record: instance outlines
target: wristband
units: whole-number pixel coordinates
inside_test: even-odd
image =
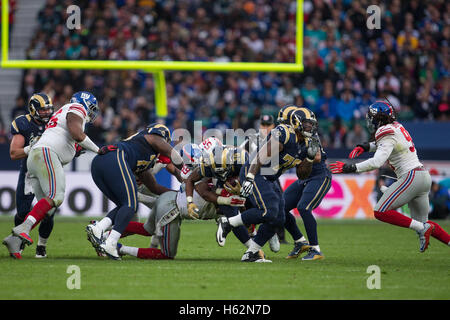
[[[315,160],[314,159],[310,159],[307,157],[306,156],[306,160],[311,163]]]
[[[246,178],[250,180],[254,180],[255,176],[251,173],[249,172],[246,177]]]
[[[193,203],[193,197],[191,196],[187,196],[186,199],[188,203]]]
[[[217,204],[220,205],[230,205],[230,198],[219,196],[217,199]]]
[[[30,151],[31,147],[29,145],[25,147],[24,148],[23,150],[26,155],[28,155]]]

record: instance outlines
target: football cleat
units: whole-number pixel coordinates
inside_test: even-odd
[[[17,226],[12,229],[12,233],[13,235],[18,237],[24,241],[26,245],[31,245],[33,242],[32,238],[29,235],[26,231],[25,227],[23,227],[23,224]]]
[[[269,244],[271,251],[276,253],[277,252],[280,250],[280,242],[277,234],[275,233],[269,240]]]
[[[15,259],[20,259],[23,257],[21,256],[23,241],[19,237],[11,235],[8,235],[2,242],[7,248],[11,257]]]
[[[119,247],[120,248],[118,244],[117,244],[114,246],[110,245],[112,244],[103,243],[101,244],[100,244],[99,248],[101,251],[103,253],[108,257],[111,259],[116,260],[121,260],[121,258],[118,252]]]
[[[260,251],[256,252],[249,251],[245,252],[241,259],[242,262],[250,262],[267,263],[271,263],[272,261],[261,257],[261,253]]]
[[[288,255],[286,258],[287,259],[291,259],[296,258],[301,254],[304,252],[308,251],[311,247],[306,241],[299,241],[301,242],[296,242],[293,249]]]
[[[47,257],[46,252],[46,246],[38,245],[36,248],[36,253],[35,258],[45,258]]]
[[[435,227],[434,225],[428,223],[423,223],[424,227],[424,228],[422,231],[418,232],[420,244],[420,252],[423,252],[428,248],[430,237]]]
[[[232,230],[232,228],[226,217],[220,217],[218,220],[218,228],[216,234],[216,240],[219,245],[219,246],[223,247],[225,244],[226,237],[228,233]]]
[[[102,251],[100,248],[100,244],[104,243],[103,236],[103,231],[101,231],[95,224],[91,224],[86,227],[87,236],[87,240],[90,241],[98,256],[103,256]]]
[[[311,260],[320,260],[325,258],[322,253],[318,251],[313,248],[311,248],[308,250],[308,254],[303,257],[302,260],[306,260],[304,261]]]

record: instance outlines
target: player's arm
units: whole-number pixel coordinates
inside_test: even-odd
[[[172,164],[174,163],[170,163],[166,166],[166,170],[171,174],[176,177],[179,182],[183,182],[183,180],[181,176],[181,171]]]
[[[387,136],[381,139],[380,139],[378,144],[377,149],[373,157],[365,161],[356,164],[356,172],[362,172],[371,171],[379,168],[387,161],[389,157],[392,152],[395,145],[395,139],[391,136]]]
[[[26,148],[24,151],[25,142],[25,138],[23,135],[19,134],[15,134],[12,139],[10,146],[10,158],[13,160],[17,160],[25,158],[28,154]]]
[[[172,163],[176,168],[181,169],[183,165],[183,161],[181,157],[177,151],[173,149],[173,147],[163,138],[162,137],[155,134],[148,134],[144,136],[147,141],[152,147],[157,152],[162,155],[166,157],[170,158]]]
[[[392,135],[388,135],[379,140],[377,144],[377,149],[373,157],[365,161],[355,164],[346,164],[342,162],[338,161],[330,165],[331,173],[351,173],[356,172],[358,173],[370,171],[380,168],[388,159],[395,145],[396,141]]]
[[[74,140],[84,149],[89,150],[98,154],[100,150],[98,146],[84,133],[83,128],[83,118],[73,112],[68,112],[66,118],[67,122],[67,126],[69,133]]]
[[[185,190],[187,199],[189,199],[193,197],[194,187],[195,187],[195,183],[199,181],[203,178],[200,168],[196,167],[185,181]]]
[[[152,173],[148,170],[144,171],[144,172],[137,174],[138,179],[153,193],[157,195],[161,195],[162,193],[170,191],[175,191],[170,189],[169,189],[157,183],[157,182]]]
[[[223,189],[221,189],[221,194],[216,194],[216,192],[210,188],[207,180],[196,183],[194,188],[202,198],[206,201],[214,203],[218,205],[242,206],[245,204],[246,199],[238,196],[239,195],[232,195]]]

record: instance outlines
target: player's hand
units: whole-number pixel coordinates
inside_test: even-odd
[[[192,202],[189,202],[188,205],[188,214],[190,218],[194,220],[198,220],[199,218],[199,210],[196,204]]]
[[[75,151],[76,149],[75,157],[79,157],[80,155],[85,153],[86,151],[86,150],[76,143],[75,144]]]
[[[100,155],[104,155],[112,151],[113,151],[117,150],[117,146],[113,145],[105,145],[107,146],[103,146],[99,149],[98,154]]]
[[[246,198],[252,194],[253,189],[254,175],[250,173],[248,173],[244,181],[240,190],[240,195],[244,198]]]
[[[217,204],[222,205],[236,206],[239,207],[244,206],[246,199],[237,195],[232,195],[228,197],[220,196],[217,199]]]
[[[331,172],[335,174],[346,173],[351,173],[356,172],[356,165],[354,164],[347,164],[339,161],[335,161],[337,162],[330,164],[330,168]]]
[[[320,147],[320,143],[317,137],[313,137],[309,139],[309,141],[307,151],[307,157],[310,161],[314,161],[315,158]]]
[[[157,161],[159,163],[165,164],[169,164],[171,163],[171,159],[170,158],[163,155],[159,155]]]
[[[231,194],[238,195],[240,194],[241,187],[242,187],[239,181],[239,180],[236,179],[235,182],[236,182],[234,186],[233,187],[229,181],[228,181],[225,183],[224,188],[227,192]]]
[[[359,144],[353,149],[349,155],[349,158],[352,159],[353,159],[360,156],[362,153],[367,152],[370,150],[370,146],[368,142],[361,144]]]

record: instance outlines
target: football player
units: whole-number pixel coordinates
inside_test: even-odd
[[[31,209],[34,196],[31,186],[27,177],[27,156],[31,148],[39,139],[45,129],[45,126],[51,117],[54,111],[54,107],[51,99],[46,93],[36,93],[31,96],[28,105],[28,114],[17,117],[11,124],[11,133],[13,136],[10,146],[10,156],[12,160],[21,160],[19,176],[16,191],[16,202],[17,212],[14,218],[15,227],[25,221],[25,217]],[[35,258],[42,258],[46,257],[46,244],[53,228],[53,213],[45,217],[39,227],[39,238],[36,250]],[[12,235],[10,235],[3,240],[3,244],[7,247],[11,257],[21,259],[21,250],[24,248],[24,244],[20,238]]]
[[[218,217],[216,205],[219,203],[229,203],[233,206],[243,205],[246,200],[236,195],[232,195],[222,190],[221,195],[217,194],[212,185],[207,178],[195,184],[193,196],[193,201],[198,208],[197,212],[187,211],[187,199],[186,194],[183,190],[165,192],[158,198],[146,223],[140,225],[151,235],[156,236],[159,240],[160,250],[156,247],[150,248],[140,248],[125,246],[119,243],[119,255],[128,254],[143,259],[165,259],[169,258],[173,259],[176,255],[180,236],[180,227],[183,219],[203,220],[214,219]],[[201,152],[197,145],[191,144],[185,144],[180,152],[186,167],[192,169],[187,173],[188,177],[192,171],[200,164]]]
[[[244,148],[249,151],[249,154],[252,154],[257,151],[258,145],[263,145],[267,137],[271,130],[275,128],[275,123],[273,115],[263,115],[260,120],[259,131],[254,135],[246,138],[244,142],[239,147]],[[285,238],[284,227],[278,228],[276,233],[269,241],[269,246],[273,252],[278,252],[280,249],[280,242],[286,243]],[[249,232],[252,237],[256,235],[256,228],[254,224],[253,224],[248,227]],[[279,183],[279,179],[277,179],[277,183]]]
[[[191,173],[186,181],[187,208],[190,215],[195,215],[198,209],[193,197],[194,189],[194,185],[198,182],[205,179],[209,180],[213,179],[217,180],[216,185],[218,193],[223,189],[232,194],[239,194],[240,184],[238,183],[233,186],[231,182],[235,180],[239,175],[240,170],[248,157],[247,151],[237,147],[217,145],[211,152],[203,154],[200,160],[200,165]],[[218,208],[219,214],[230,217],[238,214],[238,206],[244,206],[245,199],[241,199],[228,197],[218,198]],[[231,229],[240,242],[248,248],[250,245],[250,237],[246,227],[242,225]],[[223,247],[224,243],[217,242]]]
[[[91,224],[86,227],[88,239],[96,250],[99,250],[115,261],[120,259],[117,249],[117,242],[137,211],[138,205],[138,189],[135,175],[153,193],[158,195],[171,190],[157,183],[153,175],[148,169],[152,168],[160,155],[170,158],[171,162],[179,169],[183,167],[183,162],[178,152],[172,148],[170,130],[162,124],[151,124],[143,130],[113,146],[107,146],[108,150],[113,151],[101,156],[97,156],[92,160],[91,171],[93,179],[98,188],[112,201],[116,204],[116,208],[110,211],[105,218],[95,224]],[[102,235],[110,226],[114,226],[104,242]]]
[[[77,92],[72,97],[69,104],[65,105],[55,112],[46,125],[45,130],[38,142],[28,150],[27,166],[33,191],[38,201],[26,217],[23,223],[18,225],[12,229],[13,235],[20,237],[27,245],[31,245],[33,241],[29,234],[32,229],[44,219],[47,214],[61,205],[64,199],[65,189],[65,176],[63,166],[71,162],[76,154],[76,143],[82,148],[100,154],[108,151],[104,148],[99,148],[84,132],[85,122],[93,122],[99,111],[96,98],[88,92]]]
[[[303,252],[308,251],[307,255],[302,258],[302,260],[316,260],[324,258],[319,246],[317,231],[317,224],[312,212],[319,205],[331,186],[331,174],[325,163],[326,155],[320,144],[320,142],[317,132],[317,120],[313,112],[307,108],[302,107],[294,111],[294,115],[300,119],[299,131],[302,135],[299,153],[299,157],[302,161],[297,168],[297,175],[299,179],[291,184],[284,192],[283,196],[285,203],[285,227],[294,239],[294,249],[290,252],[286,258],[296,258]],[[295,217],[289,212],[296,207],[303,220],[308,238],[307,242],[297,226]],[[308,147],[311,142],[313,138],[319,146],[319,150],[316,154],[308,152]],[[281,123],[285,122],[283,115],[280,111],[279,120]]]
[[[376,219],[394,225],[415,230],[419,237],[419,251],[423,252],[428,248],[430,235],[450,246],[450,235],[446,232],[436,223],[428,220],[429,206],[429,200],[428,196],[431,186],[431,178],[429,173],[423,166],[418,158],[416,149],[409,133],[396,119],[394,109],[390,104],[383,101],[378,101],[370,106],[366,115],[367,125],[370,132],[375,134],[375,141],[358,146],[350,153],[349,158],[354,159],[364,152],[375,152],[373,157],[365,161],[354,164],[348,164],[338,161],[330,165],[333,174],[348,173],[357,173],[371,171],[379,168],[387,161],[399,179],[389,187],[374,207],[374,215]],[[395,210],[403,205],[407,203],[411,213],[411,219]]]
[[[260,147],[255,156],[247,161],[240,171],[241,190],[240,195],[246,198],[250,208],[242,213],[232,217],[221,217],[218,221],[218,226],[216,237],[219,244],[223,245],[227,235],[233,227],[254,224],[261,224],[256,235],[251,241],[249,249],[245,252],[241,260],[245,262],[272,262],[260,257],[258,252],[270,238],[274,236],[276,229],[283,226],[285,221],[284,204],[281,187],[276,181],[283,172],[298,165],[301,161],[298,157],[301,133],[298,129],[300,124],[298,119],[294,118],[292,113],[288,113],[290,124],[280,124],[269,134],[264,145]],[[318,144],[312,143],[308,146],[315,155],[318,149]]]

